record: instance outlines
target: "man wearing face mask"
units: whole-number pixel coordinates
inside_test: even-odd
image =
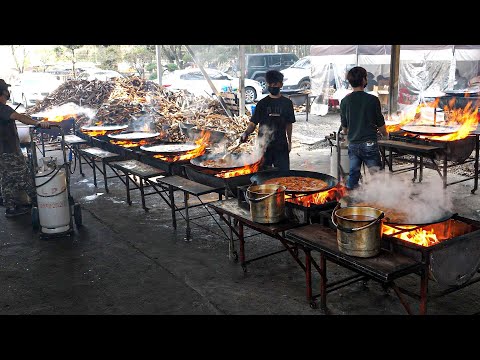
[[[349,176],[346,185],[348,189],[355,189],[358,185],[360,177],[360,170],[363,162],[368,168],[370,173],[377,171],[381,168],[381,161],[379,149],[377,141],[379,132],[383,137],[388,137],[388,133],[386,129],[384,117],[381,111],[381,105],[379,99],[375,96],[364,91],[368,83],[367,71],[363,67],[355,66],[347,73],[347,79],[354,90],[342,99],[340,104],[342,132],[346,134],[349,143],[348,147],[349,163],[350,163]]]
[[[276,70],[269,70],[266,74],[266,82],[268,86],[269,95],[264,98],[257,103],[255,110],[245,131],[240,138],[240,142],[246,142],[248,137],[255,129],[259,124],[258,140],[259,144],[264,148],[263,166],[272,166],[284,170],[289,170],[290,166],[289,155],[291,148],[292,124],[296,121],[295,118],[293,104],[291,100],[280,94],[280,90],[283,85],[283,74]]]
[[[39,125],[43,128],[48,128],[51,124],[48,122],[39,122],[24,114],[19,114],[12,108],[6,104],[10,98],[9,85],[2,79],[0,79],[0,165],[1,191],[3,198],[3,202],[6,208],[5,217],[11,217],[27,213],[31,210],[27,207],[15,204],[15,198],[19,191],[25,190],[31,199],[36,195],[36,193],[32,175],[26,163],[25,158],[20,149],[20,142],[15,122],[17,120],[28,125]]]

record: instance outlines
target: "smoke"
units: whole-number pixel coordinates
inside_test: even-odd
[[[91,121],[95,116],[96,110],[89,108],[80,106],[74,103],[70,102],[59,106],[53,107],[42,112],[37,113],[32,115],[32,116],[52,119],[57,117],[78,116],[82,115],[86,117]]]
[[[453,213],[454,206],[450,194],[446,192],[443,186],[442,180],[438,177],[433,178],[427,182],[419,183],[414,183],[408,178],[403,178],[384,172],[378,172],[370,175],[366,181],[357,189],[349,193],[353,206],[356,203],[366,203],[378,208],[384,212],[386,217],[388,217],[389,209],[396,213],[402,213],[402,223],[404,218],[408,224],[418,224],[434,222],[448,215]]]
[[[153,118],[150,114],[146,113],[138,117],[131,116],[132,118],[131,122],[130,123],[130,129],[134,131],[155,131],[155,124]]]

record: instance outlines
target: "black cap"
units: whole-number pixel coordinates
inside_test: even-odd
[[[0,90],[8,90],[8,87],[12,86],[11,85],[6,83],[3,79],[0,79]]]

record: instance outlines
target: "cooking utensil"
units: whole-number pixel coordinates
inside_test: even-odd
[[[405,131],[417,134],[430,135],[442,135],[451,134],[457,132],[460,128],[460,126],[444,126],[422,125],[405,125],[400,128]]]
[[[236,150],[242,143],[241,144],[240,139],[237,139],[238,144],[234,146],[233,149],[227,151],[222,157],[222,159],[226,159],[224,158],[235,151],[233,150]]]
[[[88,126],[82,126],[81,129],[83,131],[116,131],[125,129],[129,126],[127,125],[92,125]]]
[[[313,189],[306,191],[293,191],[286,188],[286,194],[311,194],[326,191],[336,186],[338,182],[337,179],[330,175],[322,173],[308,171],[286,170],[288,171],[283,171],[265,172],[257,173],[250,178],[252,183],[260,184],[264,184],[268,180],[273,178],[286,177],[303,177],[310,178],[319,179],[327,183],[327,187],[320,189]]]
[[[195,149],[199,147],[199,146],[195,144],[179,143],[170,143],[172,144],[167,144],[147,145],[141,146],[140,149],[145,151],[150,152],[157,154],[171,156],[184,154]]]
[[[245,198],[250,203],[250,212],[252,221],[266,224],[273,223],[277,223],[283,220],[285,216],[285,192],[286,188],[284,186],[273,184],[268,184],[264,185],[251,185],[246,189]]]
[[[369,207],[349,207],[341,208],[339,203],[332,213],[331,218],[332,223],[337,229],[337,242],[340,251],[348,255],[360,257],[372,257],[376,255],[380,252],[382,240],[382,223],[381,221],[384,217],[384,212],[378,209]]]
[[[157,137],[161,134],[157,132],[137,131],[124,131],[126,132],[122,132],[114,134],[108,134],[108,137],[112,139],[119,140],[140,140]]]
[[[245,157],[245,154],[229,153],[227,157],[223,158],[223,154],[218,154],[214,155],[210,154],[205,154],[198,157],[190,160],[191,164],[199,168],[204,169],[206,168],[221,171],[229,171],[235,169],[253,165],[260,161],[261,158],[257,158],[253,156],[249,157]],[[204,162],[208,161],[208,163]]]

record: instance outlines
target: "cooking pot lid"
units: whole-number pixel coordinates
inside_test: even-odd
[[[96,125],[93,125],[89,126],[82,126],[82,128],[81,129],[85,131],[113,131],[125,129],[129,126],[127,125],[100,125],[94,126]]]
[[[460,126],[443,126],[423,125],[406,125],[401,127],[402,130],[413,133],[420,134],[451,134],[457,132],[460,128]]]
[[[195,144],[158,144],[160,145],[146,146],[148,145],[142,146],[139,148],[142,150],[151,152],[162,153],[174,153],[185,152],[190,151],[195,149],[199,146]]]
[[[133,131],[131,132],[127,132],[116,134],[109,134],[108,137],[118,140],[138,140],[156,137],[160,135],[160,133],[156,132],[137,132]]]

